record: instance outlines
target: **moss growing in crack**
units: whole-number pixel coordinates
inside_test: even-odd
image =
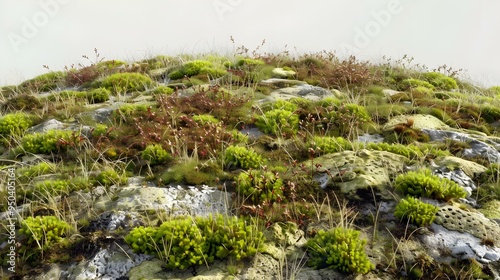
[[[328,231],[321,230],[312,238],[307,241],[308,250],[310,258],[308,264],[314,268],[319,269],[328,267],[346,273],[354,273],[365,274],[374,269],[374,265],[370,261],[366,254],[364,247],[368,241],[359,238],[360,233],[358,230],[337,227]]]
[[[237,185],[237,189],[243,196],[246,201],[248,199],[255,204],[260,204],[264,202],[268,202],[281,201],[283,196],[283,190],[284,184],[278,173],[274,173],[266,170],[249,170],[249,171],[240,173],[236,179]]]
[[[227,147],[227,148],[224,154],[224,165],[226,168],[235,167],[240,167],[246,169],[250,168],[254,168],[254,169],[258,168],[265,163],[265,162],[260,155],[256,153],[253,149],[248,149],[242,146],[231,146]]]
[[[102,81],[101,86],[109,90],[114,94],[122,94],[132,92],[143,91],[154,86],[155,82],[150,79],[149,77],[139,73],[117,73],[109,76]]]
[[[170,157],[168,153],[161,145],[157,144],[152,144],[154,145],[148,145],[141,154],[141,158],[147,161],[151,165],[155,165],[164,163],[168,161]]]
[[[422,169],[416,172],[412,171],[405,174],[398,175],[396,178],[395,185],[396,189],[400,190],[403,194],[412,196],[432,198],[447,201],[452,199],[463,198],[467,195],[466,191],[456,183],[448,179],[439,177],[435,175],[428,169]]]
[[[416,198],[410,196],[402,200],[396,205],[394,214],[397,218],[402,219],[406,219],[410,222],[420,227],[430,225],[434,220],[435,216],[439,209],[439,207],[423,202]]]

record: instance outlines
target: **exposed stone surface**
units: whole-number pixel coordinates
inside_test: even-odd
[[[382,151],[371,151],[363,149],[358,152],[350,151],[346,151],[338,153],[328,154],[315,158],[312,164],[321,164],[320,172],[323,174],[316,178],[320,183],[322,188],[329,187],[339,187],[342,192],[352,198],[362,199],[359,195],[358,190],[371,191],[372,188],[377,190],[382,197],[390,198],[391,196],[385,188],[391,184],[389,174],[397,172],[402,172],[404,164],[407,160],[405,157],[388,152]]]
[[[451,128],[436,117],[429,115],[416,114],[414,115],[400,115],[392,117],[384,126],[383,130],[388,130],[393,129],[395,125],[402,123],[406,123],[409,119],[413,120],[412,128],[419,129],[425,129],[423,128],[432,129],[446,129]]]
[[[470,146],[470,148],[464,149],[462,153],[463,157],[469,158],[480,157],[484,158],[492,162],[500,162],[500,140],[496,137],[487,137],[481,134],[477,133],[473,134],[469,133],[458,132],[449,130],[444,130],[428,129],[426,128],[421,131],[429,135],[432,141],[443,141],[446,139],[450,139],[454,140],[468,143]]]
[[[480,239],[491,239],[495,244],[495,245],[500,247],[500,240],[496,237],[500,236],[500,226],[496,223],[487,218],[483,214],[476,212],[471,212],[463,210],[455,206],[447,205],[440,208],[436,216],[434,223],[441,225],[447,229],[453,231],[468,233]]]
[[[478,174],[485,172],[487,168],[477,163],[464,159],[452,156],[446,156],[444,157],[437,158],[433,161],[438,165],[443,167],[447,167],[450,169],[457,167],[461,169],[468,177],[474,177]]]

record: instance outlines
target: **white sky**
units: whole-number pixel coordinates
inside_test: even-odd
[[[224,54],[235,49],[228,38],[233,35],[237,46],[244,45],[252,50],[265,39],[264,51],[281,51],[286,48],[293,52],[305,53],[323,50],[335,50],[341,55],[352,53],[360,58],[377,61],[384,55],[397,59],[406,54],[415,58],[415,63],[421,63],[433,68],[445,64],[455,69],[464,68],[473,81],[483,86],[500,85],[500,18],[497,14],[500,9],[500,0],[419,0],[354,0],[307,1],[291,0],[185,0],[179,1],[163,0],[0,0],[0,85],[15,84],[39,74],[48,72],[41,65],[47,65],[53,70],[62,70],[65,65],[88,63],[80,57],[84,54],[92,57],[94,48],[98,49],[100,54],[108,59],[138,60],[159,54],[198,53],[214,51]]]

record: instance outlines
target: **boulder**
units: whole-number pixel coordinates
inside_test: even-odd
[[[387,188],[391,183],[390,174],[402,172],[404,165],[407,160],[405,157],[385,151],[372,151],[363,149],[357,152],[353,151],[347,151],[323,155],[308,162],[314,166],[320,164],[319,173],[315,178],[320,183],[322,188],[330,187],[337,188],[350,199],[363,199],[359,194],[364,192],[371,197],[372,189],[378,190],[375,193],[385,199],[392,199],[392,196]]]

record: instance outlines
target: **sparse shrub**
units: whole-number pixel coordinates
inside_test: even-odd
[[[201,115],[194,115],[192,118],[193,120],[203,126],[203,125],[210,124],[215,124],[219,123],[219,119],[218,121],[214,116],[207,114],[203,114]]]
[[[28,237],[27,244],[31,246],[38,245],[43,248],[48,248],[52,245],[61,241],[66,234],[70,227],[66,222],[61,220],[54,216],[39,216],[35,217],[29,217],[24,220],[21,227],[20,232]]]
[[[255,124],[262,132],[270,134],[287,136],[296,134],[298,130],[299,119],[297,115],[290,111],[285,110],[281,109],[275,109],[265,113],[264,115],[259,116]]]
[[[397,218],[402,219],[408,219],[412,223],[420,227],[430,225],[434,220],[435,216],[439,209],[439,207],[423,202],[416,198],[410,196],[402,200],[396,205],[394,214]]]
[[[438,72],[428,72],[423,74],[423,78],[428,82],[437,88],[444,90],[450,90],[458,88],[458,86],[456,80],[452,78]]]
[[[311,149],[312,148],[320,154],[324,154],[341,152],[347,150],[353,150],[353,144],[348,140],[344,138],[340,137],[327,137],[315,136],[310,144]]]
[[[253,225],[246,225],[244,220],[233,217],[229,218],[221,215],[213,217],[199,217],[195,219],[191,217],[177,217],[162,224],[158,227],[140,227],[133,229],[124,239],[136,253],[154,254],[164,260],[168,269],[183,269],[212,263],[217,259],[225,259],[229,257],[236,260],[254,255],[259,250],[264,238],[261,232]]]
[[[249,198],[254,204],[259,204],[263,202],[268,202],[281,201],[283,194],[283,182],[277,173],[265,170],[249,170],[249,171],[240,173],[236,179],[237,185],[237,190],[243,195],[245,199]]]
[[[162,145],[156,144],[152,144],[154,145],[148,145],[144,150],[141,155],[142,159],[148,161],[150,165],[155,165],[165,163],[170,157],[167,151],[163,149]]]
[[[109,99],[111,92],[111,91],[105,88],[98,88],[90,91],[86,94],[86,97],[89,103],[94,104],[98,103],[102,103],[108,100],[110,100]]]
[[[115,94],[121,94],[129,92],[143,91],[153,86],[156,83],[148,77],[142,74],[138,73],[117,73],[109,76],[102,82],[101,86],[109,90]]]
[[[125,184],[127,181],[127,177],[123,175],[123,176],[119,175],[116,170],[112,169],[113,168],[109,168],[99,173],[96,178],[96,183],[107,187],[117,184]]]
[[[57,72],[52,72],[40,75],[32,79],[25,81],[19,86],[24,89],[37,91],[38,92],[46,92],[57,89],[60,86],[64,84],[66,74],[61,71],[55,71]]]
[[[310,259],[308,264],[314,268],[319,269],[328,267],[346,273],[356,273],[365,274],[374,269],[374,265],[370,261],[366,254],[364,247],[367,243],[365,239],[359,239],[360,232],[356,230],[346,228],[338,227],[328,231],[320,230],[315,237],[308,240],[307,243]]]
[[[35,96],[28,94],[22,94],[15,96],[11,97],[4,103],[3,107],[8,110],[33,110],[41,107],[42,106],[40,101]]]
[[[0,135],[5,136],[17,135],[18,136],[22,135],[32,124],[31,118],[27,115],[23,113],[11,113],[13,114],[8,114],[0,118]]]
[[[395,185],[396,189],[400,190],[404,194],[419,197],[424,197],[437,199],[447,201],[456,198],[464,198],[467,194],[463,188],[456,183],[448,179],[439,177],[435,175],[428,169],[422,169],[416,172],[412,171],[405,174],[401,174],[396,177]]]
[[[22,152],[32,153],[37,154],[50,154],[58,151],[59,150],[64,150],[69,146],[65,143],[71,143],[73,136],[74,132],[70,131],[60,130],[51,130],[45,133],[40,133],[28,134],[24,136],[21,140],[21,146]]]
[[[260,155],[256,153],[253,149],[248,149],[242,146],[228,146],[224,154],[224,165],[227,169],[227,167],[240,167],[245,169],[252,168],[256,169],[257,168],[264,164],[264,161]]]

